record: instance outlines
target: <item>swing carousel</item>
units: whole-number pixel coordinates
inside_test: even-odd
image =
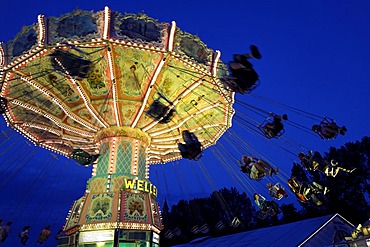
[[[234,93],[219,80],[227,74],[227,66],[220,61],[220,52],[211,50],[196,36],[179,29],[175,23],[162,23],[144,14],[121,14],[106,7],[103,11],[95,12],[78,10],[58,17],[46,17],[39,14],[37,23],[25,27],[10,42],[0,44],[0,111],[7,124],[36,145],[72,159],[85,166],[93,165],[92,176],[88,181],[84,195],[73,203],[67,218],[64,230],[67,236],[59,242],[59,246],[89,246],[95,243],[103,243],[107,246],[118,246],[137,242],[159,246],[159,234],[162,228],[161,213],[156,199],[158,190],[149,180],[150,165],[161,164],[184,158],[177,145],[184,142],[183,133],[192,133],[198,138],[202,151],[215,143],[231,125],[233,114]]]

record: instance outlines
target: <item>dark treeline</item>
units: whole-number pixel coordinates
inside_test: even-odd
[[[161,246],[169,246],[188,242],[194,239],[206,236],[216,237],[263,227],[288,223],[310,218],[339,213],[355,225],[366,221],[369,217],[369,205],[368,200],[370,192],[370,186],[368,182],[370,177],[370,137],[363,137],[361,141],[349,142],[339,148],[331,147],[328,152],[323,155],[324,159],[329,160],[335,159],[343,167],[357,169],[351,173],[342,172],[337,177],[329,177],[322,173],[315,171],[307,171],[299,164],[293,164],[291,175],[303,181],[308,182],[314,181],[328,187],[330,191],[322,199],[324,203],[320,207],[310,203],[300,203],[301,207],[297,209],[293,204],[280,204],[280,214],[263,220],[256,217],[256,209],[254,205],[253,198],[248,196],[245,192],[241,193],[235,188],[224,188],[214,192],[208,198],[196,198],[188,201],[182,200],[175,205],[170,210],[166,202],[162,209],[164,228],[161,234]]]

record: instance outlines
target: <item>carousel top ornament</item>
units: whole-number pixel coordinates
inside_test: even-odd
[[[203,149],[215,144],[222,134],[230,127],[233,114],[234,93],[222,84],[219,79],[228,74],[226,65],[220,61],[220,52],[211,50],[196,36],[180,30],[175,23],[162,23],[144,14],[123,14],[111,11],[107,6],[103,11],[97,12],[77,10],[59,17],[47,17],[39,14],[37,23],[23,28],[12,41],[0,44],[0,111],[8,124],[35,144],[65,156],[77,159],[85,156],[94,159],[99,153],[101,140],[107,136],[131,136],[134,128],[136,137],[148,143],[147,164],[163,163],[182,158],[177,144],[183,141],[182,132],[189,131],[196,135]]]

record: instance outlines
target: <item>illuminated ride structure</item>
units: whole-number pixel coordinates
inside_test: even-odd
[[[93,165],[93,173],[87,184],[85,194],[73,204],[66,221],[65,228],[66,236],[59,239],[59,246],[135,246],[139,243],[149,246],[159,246],[159,234],[162,228],[160,209],[156,201],[157,189],[149,180],[149,169],[151,164],[161,164],[182,158],[177,144],[183,142],[182,133],[186,130],[195,134],[202,145],[202,150],[214,144],[231,125],[233,114],[234,94],[219,81],[227,72],[227,67],[219,60],[220,52],[211,50],[196,36],[180,30],[175,23],[161,23],[143,14],[120,14],[105,7],[104,11],[96,12],[78,10],[61,16],[47,18],[40,14],[37,24],[25,27],[13,40],[1,45],[0,78],[0,113],[4,116],[6,123],[36,145],[73,159],[86,166]]]

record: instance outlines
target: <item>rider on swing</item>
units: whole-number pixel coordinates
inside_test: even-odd
[[[258,180],[268,174],[271,176],[274,174],[277,175],[279,170],[278,169],[278,168],[274,169],[266,162],[257,158],[243,155],[242,160],[243,164],[239,163],[241,167],[241,169],[243,173],[247,173],[250,177],[251,179]]]
[[[231,89],[236,92],[241,93],[245,93],[251,90],[256,84],[259,79],[258,75],[253,68],[252,64],[247,60],[252,58],[259,59],[262,57],[258,49],[255,45],[250,45],[251,53],[243,54],[234,54],[233,61],[229,62],[229,66],[231,74],[231,76],[226,76],[220,79]]]

